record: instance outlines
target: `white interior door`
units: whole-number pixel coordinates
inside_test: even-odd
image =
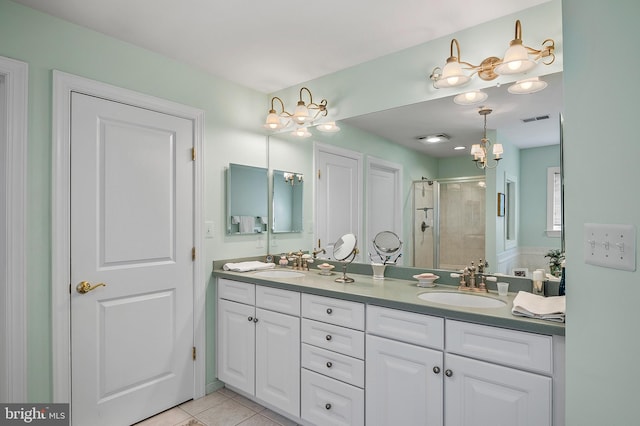
[[[356,152],[325,146],[316,146],[315,154],[317,175],[316,196],[316,226],[317,240],[327,251],[327,257],[332,257],[333,245],[343,234],[352,233],[358,237],[360,245],[362,193],[361,172],[362,155]]]
[[[189,120],[73,92],[71,114],[71,392],[73,424],[105,425],[130,424],[194,397],[193,352],[193,287],[194,207],[193,123]],[[82,294],[75,288],[83,280],[96,288]]]
[[[367,230],[366,245],[368,252],[373,254],[373,258],[378,261],[373,244],[373,240],[380,231],[393,231],[402,241],[402,169],[400,165],[379,159],[368,158],[367,193]],[[401,250],[391,258],[392,262],[403,251]],[[397,263],[402,264],[403,260],[400,256]]]

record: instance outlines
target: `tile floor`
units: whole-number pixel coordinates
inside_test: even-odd
[[[244,397],[230,390],[223,388],[200,399],[187,402],[136,424],[136,426],[295,426],[295,423],[272,411],[263,407]]]

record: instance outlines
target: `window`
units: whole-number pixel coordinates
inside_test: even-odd
[[[549,167],[547,170],[547,236],[552,237],[560,237],[562,229],[562,214],[561,191],[561,184],[560,167]]]

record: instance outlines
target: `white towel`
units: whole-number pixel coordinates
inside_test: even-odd
[[[513,302],[512,315],[521,316],[559,322],[565,322],[566,308],[566,296],[558,296],[546,297],[522,291],[519,291]]]
[[[240,216],[239,227],[239,232],[242,233],[254,233],[255,231],[255,218],[252,216]]]
[[[227,263],[223,265],[223,270],[227,271],[240,272],[244,272],[274,268],[276,263],[267,263],[259,261],[244,261],[246,262],[232,263]]]
[[[240,216],[231,216],[231,223],[234,224],[239,224],[240,222]]]

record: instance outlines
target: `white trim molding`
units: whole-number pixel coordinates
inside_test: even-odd
[[[53,396],[54,402],[71,402],[70,325],[70,299],[69,295],[70,275],[70,135],[71,92],[77,92],[168,114],[191,120],[194,126],[194,146],[196,151],[194,185],[194,243],[197,255],[194,264],[194,298],[193,302],[194,328],[194,345],[199,353],[194,363],[194,399],[204,396],[205,392],[206,359],[205,310],[206,291],[203,231],[203,214],[204,176],[203,168],[204,124],[204,111],[188,106],[54,70],[53,75],[53,96],[52,215],[52,306]]]
[[[26,251],[26,218],[28,118],[28,65],[23,62],[0,56],[0,79],[2,80],[0,98],[0,112],[4,130],[0,137],[0,171],[2,175],[0,206],[3,210],[1,227],[5,238],[0,243],[0,262],[3,266],[0,288],[0,311],[3,317],[0,327],[2,362],[0,366],[0,402],[27,402],[27,366]]]

